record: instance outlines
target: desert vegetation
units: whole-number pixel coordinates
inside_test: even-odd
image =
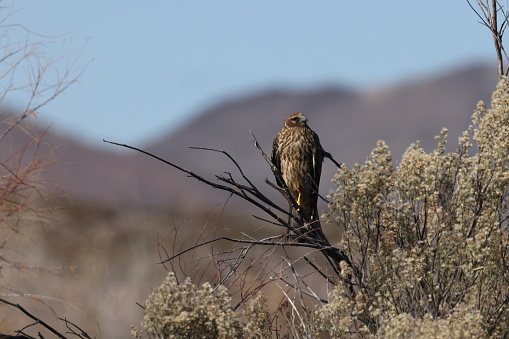
[[[264,192],[275,189],[291,204],[296,205],[286,188],[279,188],[268,178],[265,183],[253,183],[228,151],[208,149],[235,165],[237,172],[220,174],[211,179],[135,147],[114,143],[154,157],[186,175],[257,208],[258,212],[253,218],[223,213],[229,203],[199,214],[179,213],[170,215],[133,209],[112,211],[82,206],[55,209],[63,200],[50,200],[50,183],[42,181],[38,174],[53,163],[53,149],[41,143],[44,132],[34,133],[25,121],[77,80],[81,69],[67,69],[63,77],[50,72],[57,63],[40,58],[42,44],[3,40],[4,58],[0,60],[2,69],[3,98],[20,89],[28,102],[22,114],[3,118],[0,143],[8,143],[14,136],[25,135],[25,146],[2,155],[0,162],[0,287],[0,309],[5,313],[0,328],[23,338],[89,338],[115,335],[89,325],[88,317],[100,317],[112,322],[121,310],[115,308],[107,289],[122,291],[124,307],[143,319],[130,328],[133,338],[300,338],[395,337],[430,338],[509,337],[509,226],[509,88],[502,37],[509,21],[505,8],[496,1],[477,1],[472,7],[493,36],[499,64],[499,80],[489,104],[481,102],[473,109],[472,124],[452,147],[447,147],[447,129],[438,132],[436,149],[428,153],[418,142],[409,146],[401,159],[393,159],[389,147],[380,140],[363,163],[350,168],[339,165],[333,181],[336,188],[324,198],[329,206],[318,221],[328,236],[327,242],[307,231],[310,220],[287,212],[287,201],[276,202]],[[75,306],[72,295],[80,292],[80,284],[92,285],[98,292],[88,297],[88,305]],[[66,259],[77,255],[69,240],[74,237],[81,242],[78,266],[66,265]],[[60,292],[61,299],[52,298],[63,279],[72,279],[78,288]],[[253,142],[276,177],[280,175],[252,134]],[[96,252],[116,249],[109,263],[101,262]],[[18,69],[29,70],[25,85],[15,85]],[[142,279],[144,270],[153,271],[152,286]],[[156,245],[147,240],[146,234],[158,234]],[[97,314],[84,314],[81,310],[95,307]],[[56,219],[75,226],[62,229]],[[41,241],[44,254],[31,245]],[[145,258],[154,258],[153,265],[147,266]],[[107,287],[99,277],[109,276]],[[252,232],[242,232],[248,222]]]
[[[503,337],[507,335],[509,293],[507,289],[509,244],[507,234],[507,216],[509,148],[509,80],[502,76],[488,109],[481,101],[474,114],[471,127],[459,140],[455,151],[445,152],[446,129],[437,136],[437,149],[428,154],[417,144],[411,145],[399,163],[395,166],[387,145],[380,141],[365,163],[351,168],[340,168],[333,180],[337,189],[329,194],[329,211],[322,216],[322,224],[334,227],[341,236],[336,246],[328,246],[344,256],[336,269],[317,254],[325,248],[305,237],[304,242],[289,242],[283,235],[254,240],[249,236],[239,239],[221,236],[201,239],[191,249],[190,259],[182,259],[189,251],[164,252],[163,262],[170,265],[168,278],[145,302],[145,319],[140,326],[149,337],[181,337],[199,329],[213,337],[249,336],[253,333],[267,333],[277,337],[315,337],[324,332],[334,338],[347,337]],[[213,265],[218,277],[198,287],[191,283],[190,276],[198,281],[207,265]],[[211,247],[207,253],[199,253],[198,249],[220,241],[236,244],[228,251]],[[249,194],[250,185],[245,187],[230,177],[221,179],[240,191],[239,195]],[[268,293],[272,302],[278,293],[277,304],[261,302]],[[254,247],[269,247],[256,254]],[[192,268],[180,262],[194,262]],[[234,314],[228,306],[233,303]],[[279,217],[275,222],[284,223]],[[142,334],[135,330],[135,337]]]

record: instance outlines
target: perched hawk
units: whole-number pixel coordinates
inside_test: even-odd
[[[271,160],[275,167],[278,168],[293,198],[305,216],[311,221],[318,220],[318,214],[317,205],[319,184],[324,156],[330,155],[322,149],[318,136],[307,124],[308,119],[301,113],[293,113],[285,119],[282,130],[278,133],[273,142],[272,156]],[[280,179],[276,177],[277,184],[282,187]]]
[[[283,127],[274,140],[271,160],[275,167],[279,169],[280,173],[299,209],[300,214],[305,216],[301,220],[303,226],[309,223],[301,232],[314,241],[318,240],[320,244],[324,246],[321,251],[331,262],[336,272],[340,271],[340,262],[345,261],[351,266],[349,258],[340,250],[331,246],[320,225],[318,214],[317,203],[319,195],[318,191],[323,159],[328,158],[338,167],[343,166],[334,160],[330,153],[323,150],[317,135],[307,124],[307,118],[301,113],[293,113],[286,118]],[[284,186],[276,174],[277,185]],[[295,214],[292,206],[290,206],[290,213]]]

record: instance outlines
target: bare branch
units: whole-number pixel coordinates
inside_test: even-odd
[[[50,331],[51,333],[55,334],[58,338],[65,339],[67,338],[43,321],[30,313],[21,306],[19,304],[15,304],[8,301],[0,298],[0,302],[16,308],[18,309],[25,314],[25,315],[34,320],[39,324]]]
[[[504,64],[504,60],[509,61],[509,57],[505,50],[503,43],[503,36],[508,25],[509,11],[505,10],[503,5],[502,5],[496,0],[475,0],[480,11],[475,8],[469,0],[466,0],[469,6],[480,19],[481,24],[489,29],[492,35],[495,51],[497,58],[498,71],[499,77],[508,74],[509,68],[505,69]],[[504,20],[500,21],[499,19],[500,14]]]
[[[189,170],[183,168],[179,166],[148,152],[138,148],[124,144],[103,140],[104,142],[134,150],[145,154],[171,166],[206,184],[212,187],[229,192],[253,204],[268,214],[273,218],[286,227],[292,230],[296,228],[290,225],[282,219],[269,208],[258,201],[259,200],[280,212],[288,214],[288,212],[274,203],[260,192],[256,187],[249,187],[242,185],[223,177],[218,177],[218,179],[234,186],[233,187],[217,184]],[[251,194],[255,197],[253,198],[247,195],[246,192]]]
[[[65,318],[59,318],[60,320],[64,322],[66,326],[69,331],[69,333],[74,335],[78,337],[79,338],[88,339],[92,339],[85,331],[75,324],[71,322]]]

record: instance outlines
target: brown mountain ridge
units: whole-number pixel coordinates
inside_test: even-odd
[[[449,73],[416,80],[393,86],[359,91],[331,87],[305,91],[273,90],[232,99],[205,110],[178,130],[144,147],[148,151],[209,178],[226,171],[238,176],[234,167],[222,153],[189,149],[189,146],[212,148],[226,151],[234,157],[253,181],[269,192],[273,190],[262,182],[265,177],[273,178],[269,168],[254,146],[250,133],[252,131],[265,151],[269,154],[273,139],[288,114],[299,111],[309,117],[309,124],[320,136],[322,145],[339,161],[349,166],[364,162],[378,140],[383,139],[389,146],[396,162],[410,144],[418,140],[428,152],[433,150],[436,143],[434,138],[444,126],[449,129],[449,146],[453,148],[460,133],[469,127],[471,115],[480,99],[488,102],[495,87],[497,77],[494,67],[476,64],[454,70]],[[44,137],[44,145],[49,149],[58,145],[55,154],[57,162],[46,169],[45,176],[58,183],[58,187],[74,200],[94,204],[166,206],[176,208],[225,202],[227,195],[197,182],[177,170],[144,155],[133,152],[118,152],[114,145],[111,152],[86,147],[71,138],[58,135],[50,130]],[[25,139],[22,134],[12,133],[0,146],[0,153],[21,146]],[[331,187],[330,181],[335,171],[333,164],[327,161],[322,177],[322,193],[326,193]]]

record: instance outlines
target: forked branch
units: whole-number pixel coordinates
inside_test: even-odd
[[[28,317],[35,321],[34,323],[25,327],[25,329],[34,325],[39,325],[41,326],[53,334],[58,338],[67,339],[68,337],[61,333],[51,326],[36,316],[29,312],[19,304],[16,304],[0,298],[0,302],[18,309]],[[79,338],[88,339],[92,338],[88,334],[79,327],[66,319],[58,318],[65,323],[67,328],[70,332],[69,333]],[[23,330],[19,330],[18,333],[19,337],[30,338],[36,338],[23,333]],[[44,338],[39,332],[39,338]],[[4,337],[0,333],[0,338]]]
[[[504,60],[509,62],[509,57],[505,50],[503,43],[503,36],[509,24],[509,11],[497,0],[475,0],[478,7],[477,10],[469,0],[466,1],[470,7],[480,19],[480,23],[489,29],[492,35],[498,64],[498,72],[499,76],[508,75],[509,67],[505,68],[504,65]]]
[[[226,155],[235,166],[243,179],[247,184],[241,183],[234,178],[229,172],[227,176],[221,175],[216,175],[216,179],[220,182],[214,182],[192,171],[182,167],[144,150],[124,144],[103,140],[105,142],[137,151],[147,155],[175,168],[193,178],[205,184],[214,188],[226,191],[241,198],[260,209],[276,221],[272,224],[288,229],[299,242],[292,242],[237,239],[223,237],[219,237],[197,245],[161,262],[165,263],[195,248],[221,240],[253,245],[265,245],[291,247],[307,247],[319,250],[331,261],[331,263],[337,274],[341,262],[344,261],[351,266],[349,258],[338,248],[331,246],[329,242],[321,230],[318,232],[316,227],[308,231],[302,221],[303,220],[308,223],[312,222],[308,216],[292,214],[284,208],[275,203],[264,194],[249,180],[233,157],[225,151],[198,147],[192,147],[192,149],[198,149],[216,152]],[[259,145],[254,135],[252,135],[254,143],[264,158],[270,166],[276,177],[281,175],[277,169],[271,162]],[[296,203],[289,192],[288,187],[278,188],[273,184],[271,186],[279,190],[288,201],[295,207],[298,207]],[[296,221],[297,227],[282,219],[277,213],[282,213],[291,217],[291,219]]]

